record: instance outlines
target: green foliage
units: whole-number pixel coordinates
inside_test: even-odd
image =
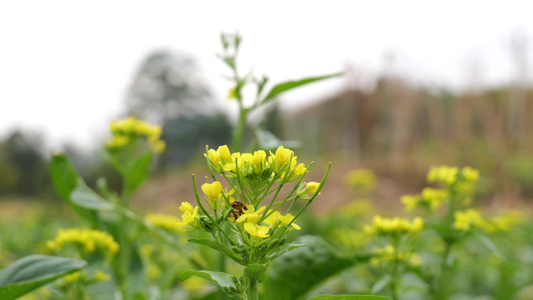
[[[193,276],[197,276],[215,284],[222,288],[222,289],[227,295],[235,297],[242,299],[244,292],[242,284],[237,277],[228,274],[223,272],[218,272],[203,270],[197,270],[199,271],[192,270],[188,270],[183,272],[179,275],[180,280],[185,281]]]
[[[112,210],[114,205],[105,200],[88,187],[85,184],[82,179],[78,179],[78,184],[71,194],[71,198],[73,203],[79,207],[91,210]]]
[[[77,214],[87,221],[94,227],[97,223],[97,217],[95,213],[74,203],[71,194],[79,184],[79,176],[72,163],[63,153],[56,153],[52,155],[50,163],[50,171],[52,182],[57,192],[65,202],[69,204],[74,209]]]
[[[342,76],[344,73],[334,73],[336,74],[306,78],[298,80],[290,81],[283,82],[275,85],[267,94],[262,101],[262,103],[266,103],[274,99],[281,94],[290,90],[312,83],[323,80]]]
[[[87,263],[81,260],[39,255],[31,255],[18,260],[14,263],[6,268],[0,271],[0,299],[7,300],[15,299],[32,291],[65,275],[81,270]]]
[[[298,248],[281,256],[270,265],[264,284],[265,290],[270,291],[265,294],[264,299],[268,300],[281,299],[302,299],[315,287],[322,282],[337,274],[341,271],[351,267],[365,259],[364,258],[358,259],[354,257],[344,257],[335,252],[333,248],[324,240],[320,237],[316,236],[302,236],[295,241],[307,246]]]

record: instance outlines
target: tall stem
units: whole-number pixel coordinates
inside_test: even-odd
[[[243,137],[245,132],[246,124],[246,119],[248,111],[247,109],[243,107],[242,103],[239,100],[239,116],[238,121],[234,129],[233,136],[233,141],[232,150],[235,152],[240,152],[241,150]]]

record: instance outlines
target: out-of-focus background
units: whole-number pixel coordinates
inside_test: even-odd
[[[98,153],[108,136],[108,123],[114,119],[132,115],[163,125],[167,149],[154,168],[154,176],[135,198],[138,206],[152,210],[165,210],[191,198],[190,173],[201,173],[205,145],[216,146],[229,143],[236,114],[236,103],[226,100],[231,83],[223,78],[230,73],[216,56],[220,49],[220,32],[239,32],[243,37],[239,63],[240,71],[266,75],[274,82],[342,71],[345,76],[288,93],[260,113],[251,116],[249,123],[265,122],[265,127],[282,139],[300,141],[302,146],[295,150],[304,161],[314,160],[321,164],[333,162],[332,174],[323,193],[328,200],[316,206],[328,209],[351,200],[342,180],[351,169],[368,168],[379,176],[375,202],[393,210],[400,207],[399,195],[414,193],[424,186],[427,169],[433,165],[445,164],[476,167],[482,171],[477,200],[485,206],[510,207],[528,207],[533,197],[533,94],[532,88],[533,22],[528,9],[528,1],[399,1],[330,1],[323,3],[304,1],[271,1],[260,3],[244,1],[179,2],[173,1],[94,1],[83,3],[68,1],[18,1],[0,3],[0,217],[16,216],[29,206],[58,207],[62,204],[51,186],[48,170],[49,154],[56,149],[66,152],[90,186],[100,176],[106,176],[110,184],[120,185],[116,174],[100,160]]]

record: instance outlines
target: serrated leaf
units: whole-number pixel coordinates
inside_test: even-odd
[[[367,295],[320,295],[307,299],[310,300],[361,300],[393,300],[390,298],[381,296]]]
[[[86,266],[86,262],[82,260],[58,257],[39,255],[32,255],[20,259],[4,269],[0,271],[0,299],[5,300],[15,299],[32,291],[63,276],[79,270]]]
[[[285,244],[281,246],[276,248],[270,255],[270,260],[272,260],[284,254],[285,253],[298,248],[306,246],[303,244]]]
[[[79,178],[77,187],[73,191],[70,196],[74,204],[80,207],[93,210],[112,210],[114,206],[109,202],[108,202],[102,198],[91,189]]]
[[[262,102],[263,103],[270,101],[279,95],[285,92],[296,88],[305,85],[315,82],[336,77],[343,75],[343,73],[337,73],[329,75],[323,76],[313,77],[292,81],[288,81],[275,85],[269,92]]]
[[[70,196],[78,184],[79,178],[80,178],[72,163],[64,153],[54,153],[50,163],[50,173],[53,184],[60,197],[72,207],[80,217],[85,219],[95,226],[97,222],[97,217],[95,212],[78,206],[74,204]]]
[[[204,245],[221,252],[224,253],[233,260],[238,263],[242,265],[243,261],[242,257],[227,246],[224,244],[220,242],[214,240],[204,239],[189,239],[188,242]]]
[[[306,235],[298,238],[295,242],[299,244],[303,244],[307,247],[300,247],[289,252],[273,261],[267,271],[267,275],[264,284],[264,289],[270,291],[264,295],[264,300],[291,299],[305,299],[306,294],[318,285],[331,277],[336,275],[341,271],[353,266],[361,261],[368,261],[367,257],[363,258],[347,257],[342,256],[336,253],[333,248],[322,237]]]
[[[126,182],[126,186],[128,193],[131,193],[140,187],[148,177],[149,175],[150,166],[152,162],[152,155],[149,151],[138,158],[134,163],[129,166],[126,175],[125,173]]]
[[[222,272],[218,272],[202,270],[187,270],[180,273],[179,278],[180,280],[185,281],[193,276],[197,276],[204,279],[216,284],[224,289],[232,289],[237,290],[236,282],[239,280],[235,276]]]

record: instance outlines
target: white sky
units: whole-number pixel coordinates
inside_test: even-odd
[[[209,85],[219,99],[225,98],[229,85],[219,76],[227,71],[215,56],[220,49],[219,33],[239,31],[244,38],[240,64],[245,72],[251,66],[256,74],[267,74],[273,82],[344,70],[347,65],[353,65],[362,78],[372,78],[382,70],[384,53],[395,53],[395,69],[415,82],[427,83],[458,87],[468,81],[468,73],[473,63],[481,64],[480,77],[487,84],[508,81],[511,68],[508,47],[511,33],[519,29],[530,39],[533,33],[532,2],[528,1],[312,1],[87,1],[40,1],[4,1],[0,3],[0,136],[17,127],[41,131],[56,145],[65,140],[72,140],[83,145],[90,145],[94,139],[102,137],[108,124],[121,110],[126,89],[140,63],[151,51],[163,48],[177,50],[192,54],[198,59]],[[301,105],[303,99],[317,99],[345,85],[343,79],[328,82],[287,94],[282,101],[285,107]]]

